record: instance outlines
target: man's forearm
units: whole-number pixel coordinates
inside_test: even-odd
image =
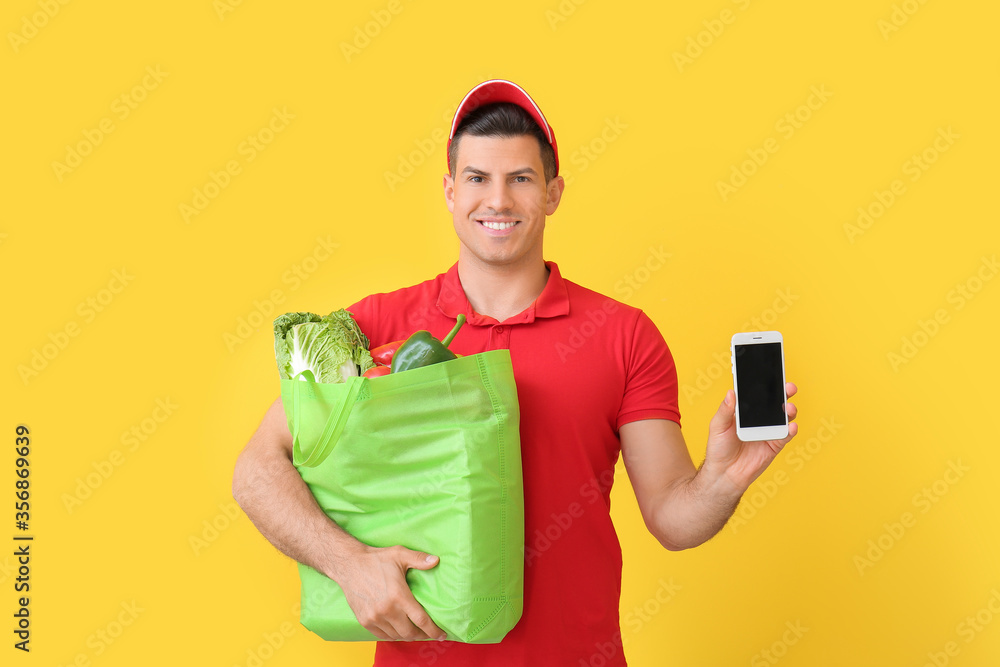
[[[239,456],[234,473],[233,490],[234,498],[264,537],[284,554],[321,572],[332,579],[337,580],[343,564],[354,554],[365,547],[326,516],[309,489],[283,451],[256,446],[252,440],[246,450]]]
[[[720,531],[734,512],[745,489],[738,488],[722,475],[716,473],[703,465],[693,476],[679,481],[664,492],[655,520],[654,534],[665,547],[671,550],[680,550],[695,547],[705,542]]]

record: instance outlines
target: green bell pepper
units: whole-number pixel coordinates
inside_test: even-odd
[[[429,331],[421,330],[414,333],[398,348],[392,359],[391,372],[396,373],[411,369],[456,359],[457,355],[447,348],[467,318],[464,314],[458,314],[457,323],[443,341],[439,341],[431,336]]]

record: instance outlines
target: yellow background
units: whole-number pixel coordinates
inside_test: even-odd
[[[14,427],[26,423],[32,432],[31,654],[13,650],[13,546],[0,555],[3,664],[369,665],[374,645],[325,643],[297,624],[298,579],[293,563],[270,547],[232,503],[230,484],[234,459],[279,391],[269,323],[277,310],[335,310],[369,293],[414,284],[449,268],[458,248],[440,189],[445,165],[443,134],[460,97],[486,77],[513,78],[534,96],[555,127],[569,188],[549,226],[545,253],[570,279],[645,309],[666,337],[678,364],[684,429],[693,458],[701,462],[708,420],[730,385],[729,336],[757,317],[785,335],[788,378],[799,384],[800,434],[753,486],[731,525],[699,549],[668,553],[646,532],[621,466],[612,503],[626,561],[621,606],[627,657],[632,665],[803,665],[885,665],[996,664],[1000,651],[1000,593],[996,418],[1000,280],[984,280],[1000,246],[997,221],[997,4],[984,2],[721,0],[666,4],[570,0],[491,4],[366,0],[356,3],[70,2],[13,0],[2,9],[3,197],[0,243],[4,318],[0,532],[13,545]],[[858,236],[845,230],[898,179],[905,190]],[[181,213],[232,160],[239,171],[196,216]],[[112,127],[70,173],[53,166],[103,124]],[[718,188],[735,170],[754,172],[724,199]],[[52,356],[36,375],[21,376],[36,351]],[[925,152],[935,160],[914,182],[911,158]],[[265,132],[276,110],[294,116],[272,137]],[[273,140],[249,160],[248,135]],[[742,166],[770,140],[766,163]],[[959,307],[957,285],[979,290]],[[786,113],[801,119],[790,135]],[[145,440],[121,439],[135,427]],[[328,257],[317,238],[337,246]]]

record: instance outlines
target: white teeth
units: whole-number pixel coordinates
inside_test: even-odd
[[[482,224],[486,227],[490,229],[499,231],[507,229],[515,225],[515,222],[500,222],[482,221]]]

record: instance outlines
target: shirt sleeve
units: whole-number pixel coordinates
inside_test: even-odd
[[[380,319],[378,316],[378,304],[374,294],[362,299],[356,303],[345,309],[350,313],[361,330],[369,339],[369,349],[376,347],[383,344],[388,341],[381,340],[381,334],[379,325]]]
[[[616,429],[629,422],[647,419],[668,419],[681,425],[678,401],[678,382],[675,364],[666,342],[652,320],[643,312],[639,311],[627,356],[627,368],[625,389],[617,420]]]

